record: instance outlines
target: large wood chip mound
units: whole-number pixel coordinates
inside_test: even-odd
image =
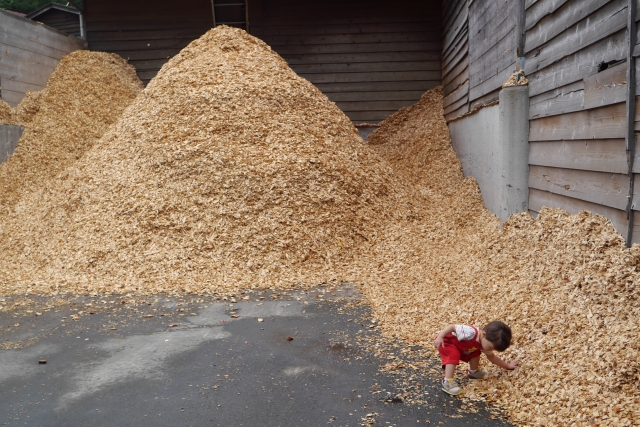
[[[70,165],[82,157],[116,120],[142,89],[142,84],[136,75],[134,68],[117,55],[99,52],[77,51],[64,57],[49,78],[45,88],[38,92],[28,92],[22,102],[14,109],[0,103],[0,122],[25,126],[25,130],[13,155],[0,166],[0,218],[6,215],[23,196],[51,185],[57,175]],[[0,229],[5,221],[0,219]],[[37,203],[37,199],[30,202]]]
[[[282,58],[261,41],[238,29],[219,26],[194,42],[169,61],[112,128],[87,154],[61,175],[50,192],[38,194],[16,206],[16,214],[3,229],[13,242],[0,241],[0,280],[8,290],[29,289],[34,292],[81,291],[115,292],[129,290],[148,292],[190,290],[199,292],[250,286],[291,286],[352,278],[352,263],[383,235],[384,224],[411,209],[412,198],[399,191],[391,168],[363,142],[349,119],[313,85],[293,72]]]
[[[561,210],[544,208],[536,221],[529,213],[514,215],[499,228],[497,219],[486,210],[472,181],[464,178],[452,147],[443,115],[440,89],[428,92],[417,105],[397,112],[369,137],[374,149],[392,164],[397,174],[431,195],[436,202],[425,206],[430,220],[416,229],[406,228],[396,234],[400,237],[379,246],[380,254],[387,253],[388,271],[374,271],[375,276],[365,281],[365,288],[388,335],[431,346],[437,332],[449,323],[485,324],[492,320],[503,320],[512,326],[515,340],[503,359],[520,359],[523,368],[509,372],[483,362],[492,375],[489,380],[470,383],[465,388],[465,396],[487,400],[506,408],[510,419],[520,425],[547,426],[625,426],[636,425],[640,417],[640,349],[636,332],[640,329],[640,245],[628,249],[609,221],[587,212],[572,216]]]

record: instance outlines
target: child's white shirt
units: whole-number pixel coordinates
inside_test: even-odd
[[[460,341],[472,340],[476,339],[476,335],[481,330],[472,326],[466,325],[455,325],[455,330],[452,334]],[[493,351],[485,351],[483,348],[481,352],[488,356],[493,355]],[[477,341],[480,342],[479,336]]]

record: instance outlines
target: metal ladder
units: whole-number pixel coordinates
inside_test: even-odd
[[[211,0],[214,26],[215,27],[219,25],[226,25],[241,28],[248,32],[249,32],[248,9],[247,0]]]

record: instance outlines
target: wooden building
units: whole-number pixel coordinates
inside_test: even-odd
[[[640,130],[640,110],[635,106],[640,91],[636,81],[636,57],[640,55],[637,32],[638,0],[444,0],[443,76],[445,115],[451,125],[457,120],[465,120],[478,109],[495,103],[503,83],[516,68],[516,63],[523,63],[529,82],[530,111],[529,124],[529,209],[535,215],[544,206],[562,208],[573,214],[584,210],[600,214],[611,220],[616,229],[629,242],[640,243],[640,164],[636,147],[636,131]]]
[[[189,0],[178,2],[165,0],[132,2],[123,0],[86,0],[85,14],[89,49],[118,53],[134,65],[144,83],[148,82],[167,60],[215,25],[225,24],[243,28],[266,42],[288,62],[295,71],[312,82],[342,109],[357,124],[379,122],[400,108],[415,103],[425,91],[441,84],[441,9],[439,0],[398,0],[391,2],[360,0]]]
[[[38,91],[44,88],[48,79],[62,57],[73,51],[86,48],[85,41],[61,32],[55,29],[0,9],[0,97],[12,107],[16,107],[28,91]]]
[[[79,9],[72,7],[56,3],[50,3],[27,15],[27,18],[41,23],[73,36],[83,38],[85,37],[85,31],[82,13]]]

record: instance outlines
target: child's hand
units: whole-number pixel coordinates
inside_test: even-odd
[[[509,370],[513,370],[519,367],[518,362],[517,360],[507,363],[505,368]]]
[[[440,346],[444,346],[444,341],[442,337],[438,336],[435,340],[434,342],[434,346],[437,350]]]

